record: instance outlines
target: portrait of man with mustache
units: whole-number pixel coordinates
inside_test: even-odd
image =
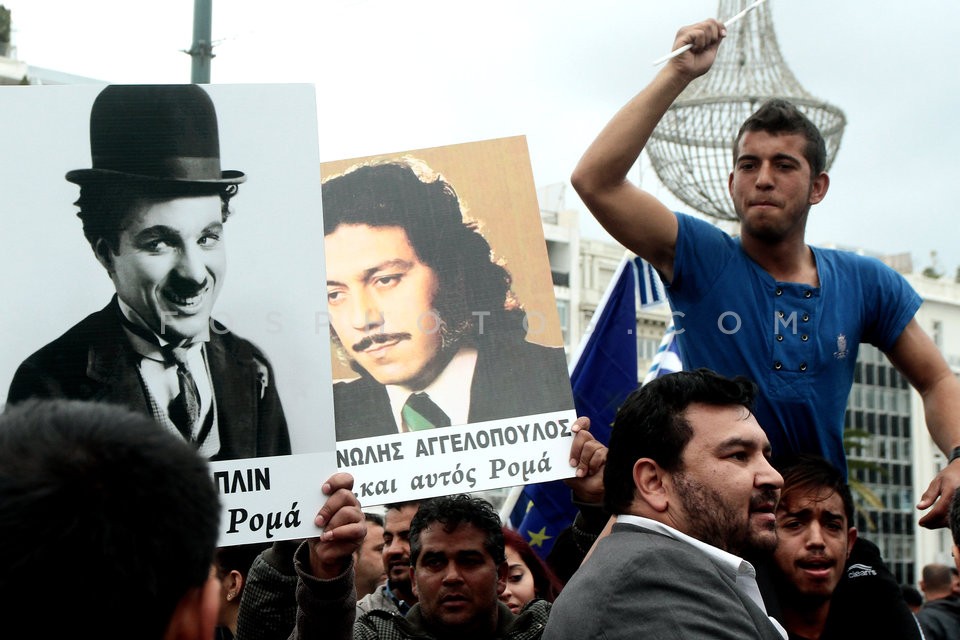
[[[490,244],[472,220],[467,219],[453,185],[422,161],[406,157],[361,164],[324,180],[322,188],[328,308],[332,338],[340,356],[359,377],[334,384],[337,441],[473,423],[573,408],[563,348],[546,346],[528,341],[527,314],[512,290],[512,275],[494,259]]]

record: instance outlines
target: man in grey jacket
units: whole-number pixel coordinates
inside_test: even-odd
[[[608,640],[647,637],[781,640],[787,633],[766,613],[753,566],[741,557],[750,550],[772,550],[776,544],[775,511],[783,478],[768,462],[771,452],[768,440],[750,410],[757,387],[743,378],[727,379],[707,369],[664,375],[633,392],[620,407],[614,422],[604,475],[605,505],[618,518],[610,534],[601,540],[555,601],[544,635],[544,640],[570,640],[602,637]]]

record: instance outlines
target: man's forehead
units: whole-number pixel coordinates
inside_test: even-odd
[[[770,132],[762,130],[744,132],[738,143],[737,150],[737,157],[744,155],[753,155],[760,144],[770,151],[785,153],[802,159],[807,142],[806,138],[801,133],[789,132]]]
[[[825,513],[845,517],[845,510],[842,497],[835,491],[827,487],[797,487],[793,488],[784,488],[776,511],[788,514],[794,514],[807,513],[815,517]]]
[[[202,196],[188,196],[159,200],[146,200],[124,217],[121,223],[122,230],[134,232],[138,230],[155,227],[177,231],[201,228],[222,223],[221,201],[218,195],[204,195]]]
[[[400,529],[408,529],[412,520],[418,509],[418,505],[406,505],[398,509],[387,509],[384,514],[385,529],[393,531]]]
[[[738,441],[749,442],[762,449],[769,448],[769,441],[753,414],[743,405],[711,405],[693,402],[684,412],[684,416],[693,431],[693,439],[705,446],[716,446],[726,441]]]
[[[484,532],[472,524],[462,522],[452,529],[440,522],[433,522],[424,527],[420,534],[420,539],[422,552],[429,552],[435,550],[441,550],[449,555],[467,551],[479,551],[486,553],[484,545],[485,539]]]
[[[348,233],[352,235],[367,235],[374,236],[378,234],[395,236],[397,240],[401,239],[410,245],[409,235],[405,227],[398,225],[377,225],[362,223],[348,222],[344,222],[336,225],[333,229],[325,233],[325,240],[329,240],[331,235]]]

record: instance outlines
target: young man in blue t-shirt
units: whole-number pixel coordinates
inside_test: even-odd
[[[829,185],[824,141],[818,129],[788,101],[770,100],[745,122],[737,137],[729,189],[741,226],[736,239],[703,221],[674,212],[627,180],[627,175],[663,114],[692,80],[710,70],[726,31],[715,19],[680,29],[673,48],[691,44],[690,50],[671,59],[648,86],[619,111],[581,158],[570,180],[595,217],[616,239],[657,268],[666,284],[678,331],[684,368],[708,367],[728,376],[746,375],[761,387],[755,415],[772,443],[774,454],[816,453],[846,470],[842,439],[844,413],[860,342],[877,345],[922,396],[930,435],[951,461],[923,493],[917,508],[931,510],[920,518],[921,526],[944,527],[950,500],[960,479],[960,385],[938,350],[913,317],[922,301],[901,276],[877,261],[846,253],[807,246],[804,232],[810,207],[825,198]]]

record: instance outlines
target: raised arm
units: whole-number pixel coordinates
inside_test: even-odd
[[[571,177],[571,183],[599,223],[620,243],[652,264],[670,282],[673,277],[673,260],[678,227],[675,215],[661,202],[629,181],[627,174],[638,158],[654,129],[672,103],[693,79],[707,72],[714,62],[719,44],[726,33],[721,23],[714,19],[679,29],[673,46],[674,50],[688,43],[693,45],[689,51],[672,59],[663,67],[650,84],[622,108],[605,127],[583,155]]]
[[[353,552],[361,546],[366,533],[366,524],[358,502],[352,491],[353,479],[350,474],[340,472],[331,476],[321,489],[328,498],[316,517],[316,525],[325,529],[319,537],[310,538],[298,548],[294,558],[294,565],[298,577],[296,626],[289,640],[308,640],[314,638],[324,638],[328,640],[352,640],[356,601],[354,585]]]
[[[952,450],[960,445],[960,382],[950,369],[934,343],[913,318],[887,354],[892,363],[910,382],[919,393],[923,401],[925,418],[930,435],[942,452],[949,456]],[[960,459],[951,462],[935,477],[922,495],[917,507],[922,510],[933,507],[918,520],[920,525],[929,528],[947,527],[947,517],[952,496],[960,485]]]

